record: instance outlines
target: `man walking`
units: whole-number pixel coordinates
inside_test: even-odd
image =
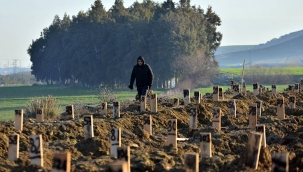
[[[131,72],[130,85],[128,86],[132,91],[135,78],[136,79],[137,93],[138,91],[139,100],[141,97],[141,95],[146,95],[148,89],[150,89],[152,85],[154,77],[151,67],[147,64],[145,64],[144,59],[142,56],[139,56],[137,60],[137,64],[133,67],[132,74]]]

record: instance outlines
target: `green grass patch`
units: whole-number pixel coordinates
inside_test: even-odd
[[[102,102],[98,97],[100,93],[100,90],[93,90],[79,89],[63,87],[39,86],[32,86],[34,87],[26,86],[21,86],[19,87],[0,87],[0,91],[1,95],[0,100],[1,101],[0,108],[0,120],[12,120],[14,116],[14,110],[19,109],[25,109],[31,98],[40,97],[45,97],[51,95],[57,99],[63,113],[65,110],[65,106],[71,104],[83,103],[86,104],[98,104]],[[112,90],[117,93],[117,100],[120,101],[130,100],[134,100],[137,93],[135,90],[131,91],[127,89],[122,90]],[[194,91],[199,91],[203,96],[207,93],[212,93],[212,87],[205,87],[191,90],[191,97],[193,97]],[[282,91],[283,89],[288,87],[288,85],[277,85],[277,91]],[[165,93],[165,89],[153,91],[159,95]],[[225,92],[231,86],[221,86]],[[252,85],[248,85],[247,90],[253,91]],[[271,89],[271,85],[265,85],[263,86],[268,87]],[[177,96],[182,98],[182,94]]]
[[[303,67],[271,67],[273,68],[267,67],[262,67],[260,68],[245,68],[244,70],[244,74],[245,76],[245,71],[255,70],[257,71],[261,69],[263,69],[270,70],[270,69],[278,71],[283,71],[283,74],[286,75],[292,75],[296,76],[303,75]],[[220,68],[220,70],[219,70],[221,74],[226,73],[232,74],[235,75],[242,75],[242,68]]]
[[[46,97],[49,95],[51,95],[58,100],[62,114],[65,110],[65,106],[71,104],[83,103],[86,104],[98,104],[102,101],[99,99],[100,91],[99,89],[92,90],[88,89],[84,89],[64,87],[44,86],[20,86],[18,87],[0,87],[0,91],[1,95],[0,100],[1,101],[0,108],[0,120],[12,120],[14,116],[14,110],[19,109],[25,109],[32,98],[37,98]],[[133,90],[131,91],[127,89],[113,90],[113,92],[116,92],[117,100],[120,101],[130,100],[134,100],[137,91]],[[159,94],[165,92],[163,91],[159,90],[154,92]]]

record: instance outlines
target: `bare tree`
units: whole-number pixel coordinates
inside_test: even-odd
[[[212,80],[212,79],[218,71],[217,65],[217,61],[213,61],[202,51],[197,51],[195,55],[191,56],[181,56],[177,58],[176,59],[173,63],[173,67],[177,77],[179,78],[179,82],[178,83],[177,88],[194,88],[198,86],[203,86],[210,85]]]

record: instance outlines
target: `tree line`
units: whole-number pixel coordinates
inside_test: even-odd
[[[151,0],[145,0],[141,3],[135,2],[130,7],[125,8],[122,0],[116,0],[113,6],[107,12],[100,0],[95,0],[90,9],[85,12],[80,10],[77,15],[71,17],[65,13],[62,19],[56,14],[51,25],[43,30],[39,38],[32,41],[27,51],[30,56],[32,73],[38,81],[46,82],[48,84],[66,84],[77,83],[91,87],[101,85],[119,85],[128,84],[132,68],[136,63],[136,59],[141,54],[152,68],[155,76],[155,82],[164,82],[174,77],[179,78],[179,81],[185,81],[189,79],[209,81],[209,77],[218,66],[214,56],[214,52],[219,46],[222,39],[222,34],[217,31],[217,26],[221,25],[221,19],[209,6],[205,12],[200,6],[191,6],[190,0],[180,0],[179,4],[175,3],[171,0],[167,0],[162,3],[156,3]],[[195,81],[196,85],[200,83]],[[209,71],[210,75],[206,75]]]

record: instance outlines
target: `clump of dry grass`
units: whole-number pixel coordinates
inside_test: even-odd
[[[106,86],[102,88],[98,97],[101,101],[102,102],[112,102],[116,101],[116,91],[115,93],[112,89],[108,88]]]
[[[89,110],[85,108],[85,104],[84,102],[77,99],[75,99],[74,108],[74,114],[77,115],[88,114],[89,112]]]
[[[58,104],[58,100],[50,95],[46,97],[36,98],[32,98],[27,104],[27,106],[25,110],[25,117],[30,118],[35,118],[37,109],[43,107],[44,117],[46,119],[53,119],[57,117],[59,115],[60,111],[60,105]]]

